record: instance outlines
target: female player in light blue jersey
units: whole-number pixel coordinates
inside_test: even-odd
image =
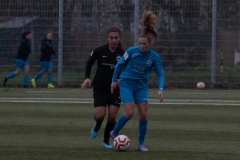
[[[144,11],[142,18],[142,24],[143,30],[139,37],[139,46],[132,47],[127,50],[123,56],[118,62],[115,68],[112,80],[111,89],[112,93],[118,84],[117,81],[117,77],[120,72],[120,80],[119,84],[120,88],[120,94],[121,100],[124,104],[124,113],[119,118],[115,126],[113,131],[110,132],[110,136],[114,139],[119,133],[119,132],[127,122],[134,114],[134,106],[133,102],[137,105],[139,116],[139,125],[138,148],[139,151],[148,151],[148,149],[144,147],[144,141],[147,128],[147,121],[148,99],[148,79],[152,68],[154,68],[156,75],[157,75],[159,88],[158,89],[158,94],[160,102],[164,101],[163,100],[164,73],[162,63],[159,54],[152,50],[150,48],[157,36],[157,34],[153,28],[157,18],[155,14],[151,11]]]

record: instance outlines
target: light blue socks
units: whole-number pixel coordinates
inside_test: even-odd
[[[23,85],[28,85],[28,76],[29,75],[25,74],[23,76]]]
[[[13,72],[9,73],[6,77],[8,79],[14,78],[16,76],[15,72]]]
[[[37,73],[34,79],[36,82],[40,77],[41,79],[42,73],[42,72],[41,71]]]
[[[113,131],[115,135],[118,135],[119,132],[127,122],[128,120],[123,113],[119,118],[116,124],[115,125],[115,126]]]
[[[139,135],[138,140],[140,145],[144,143],[145,135],[146,135],[147,125],[147,120],[139,120]]]
[[[47,78],[48,84],[51,84],[52,82],[52,73],[47,73]]]

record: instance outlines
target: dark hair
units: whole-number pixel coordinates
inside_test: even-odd
[[[121,37],[121,33],[120,29],[116,28],[110,28],[109,30],[108,28],[107,35],[108,36],[110,32],[115,32],[119,33],[120,38]],[[119,45],[118,45],[121,49],[122,47],[121,40],[120,42],[119,40]]]
[[[47,40],[47,35],[50,34],[52,34],[52,32],[47,32],[44,38],[43,38],[41,42],[43,43],[46,38]]]
[[[153,27],[156,23],[156,18],[157,18],[155,14],[151,11],[144,11],[142,17],[142,22],[141,24],[143,29],[142,30],[141,34],[138,36],[142,38],[147,38],[151,44],[152,43],[153,43],[156,38],[157,38],[157,34]]]
[[[22,33],[22,39],[26,39],[26,36],[30,34],[32,32],[28,31],[26,31]]]

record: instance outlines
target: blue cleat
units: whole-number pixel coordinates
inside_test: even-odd
[[[140,145],[138,145],[138,151],[148,151],[148,149],[143,146],[145,145],[142,144]]]
[[[104,142],[103,143],[104,148],[109,149],[113,148],[114,147]]]
[[[118,136],[114,134],[114,131],[111,131],[110,134],[110,136],[112,139],[113,140]]]
[[[91,130],[91,136],[92,138],[96,138],[98,134],[98,132],[95,132],[93,127]]]

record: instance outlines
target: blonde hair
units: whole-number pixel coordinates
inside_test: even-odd
[[[153,27],[156,23],[157,17],[152,11],[146,11],[146,9],[143,13],[141,22],[142,30],[141,35],[140,33],[139,38],[147,38],[150,43],[153,44],[156,38],[157,38],[157,34]]]

